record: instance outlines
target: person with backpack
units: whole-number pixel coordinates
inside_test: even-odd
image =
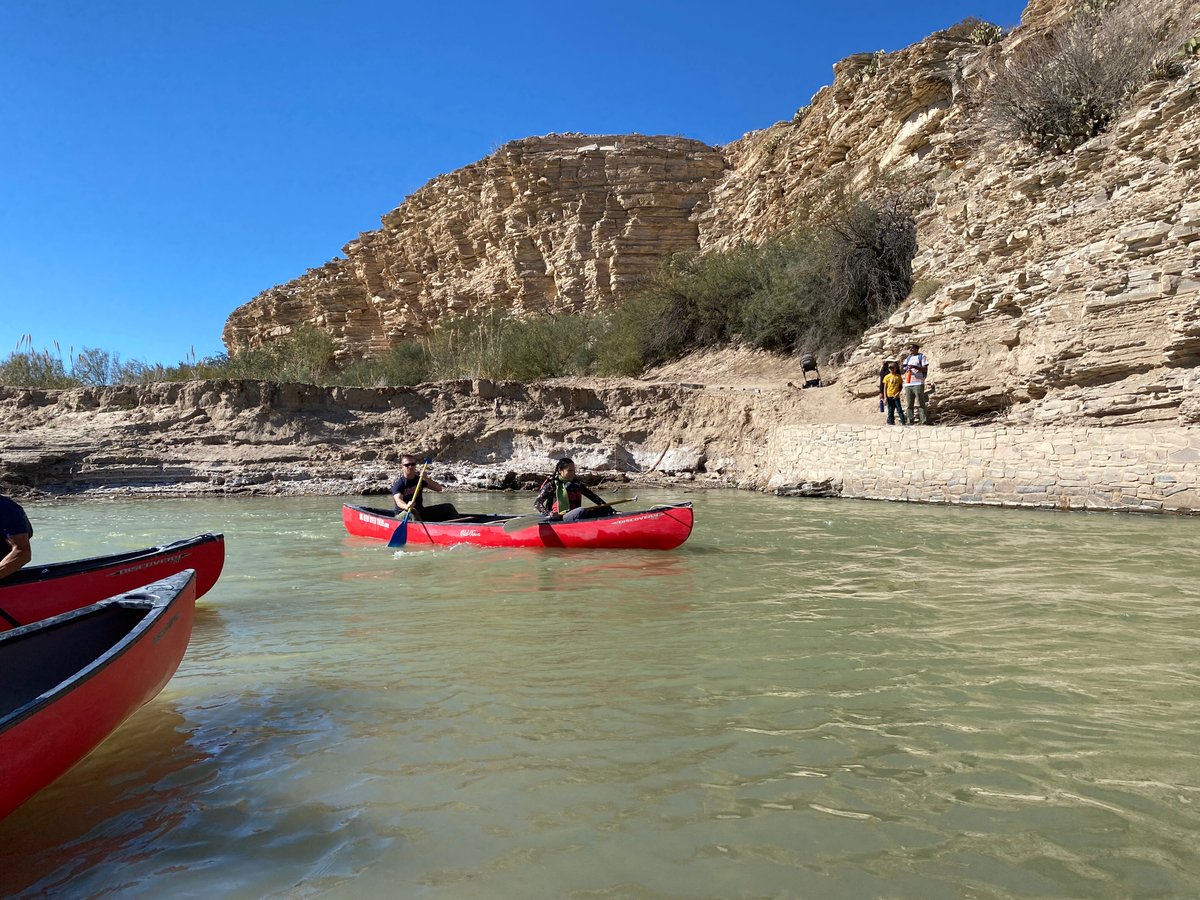
[[[925,385],[929,369],[928,358],[920,352],[920,347],[915,341],[908,345],[908,353],[903,363],[904,393],[907,408],[907,416],[910,423],[915,424],[917,419],[914,413],[914,407],[919,408],[919,416],[920,424],[927,424],[926,391]]]
[[[574,521],[581,519],[612,515],[613,511],[601,497],[577,480],[575,465],[572,459],[565,457],[557,461],[553,475],[541,485],[534,504],[537,511],[551,520]],[[598,507],[584,508],[582,504],[585,497]]]
[[[907,425],[908,421],[905,416],[902,400],[903,380],[901,376],[899,363],[893,361],[888,364],[888,372],[883,378],[883,393],[886,398],[887,418],[887,425],[894,425],[897,414],[902,425]]]

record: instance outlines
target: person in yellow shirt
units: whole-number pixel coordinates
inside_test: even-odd
[[[893,361],[888,364],[888,372],[883,378],[883,385],[887,408],[887,424],[894,425],[896,416],[898,414],[902,425],[908,425],[902,405],[903,381],[898,363]]]

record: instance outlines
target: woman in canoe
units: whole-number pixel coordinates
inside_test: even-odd
[[[543,483],[535,500],[535,508],[543,515],[552,520],[570,521],[612,515],[613,511],[601,497],[577,480],[574,461],[569,458],[562,458],[557,462],[554,474]],[[598,506],[584,509],[582,503],[585,497]]]

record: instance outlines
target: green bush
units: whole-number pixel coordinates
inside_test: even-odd
[[[949,40],[971,43],[980,46],[988,46],[997,42],[1003,38],[1004,32],[1003,28],[997,25],[975,17],[967,17],[949,28],[936,32],[934,36]]]
[[[916,251],[915,225],[910,206],[894,191],[883,191],[871,201],[835,183],[804,201],[802,227],[757,246],[745,243],[728,251],[677,255],[641,293],[623,303],[609,318],[607,332],[599,343],[597,369],[603,374],[634,374],[698,348],[716,346],[738,339],[753,347],[779,352],[832,350],[858,338],[867,327],[883,319],[912,289],[911,261]]]
[[[914,284],[909,298],[919,301],[923,301],[927,299],[943,286],[941,281],[934,279],[924,279]]]
[[[69,375],[61,357],[53,355],[47,350],[35,351],[31,349],[14,351],[7,359],[0,363],[0,385],[47,389],[56,389],[79,386],[79,381]]]
[[[381,357],[361,359],[348,365],[337,373],[336,379],[339,384],[365,386],[411,386],[431,380],[429,355],[424,345],[417,340],[406,340]]]

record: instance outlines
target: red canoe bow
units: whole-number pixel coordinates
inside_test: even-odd
[[[177,669],[188,645],[193,625],[197,580],[191,569],[142,588],[0,635],[0,820],[79,762],[134,712],[158,694]]]

